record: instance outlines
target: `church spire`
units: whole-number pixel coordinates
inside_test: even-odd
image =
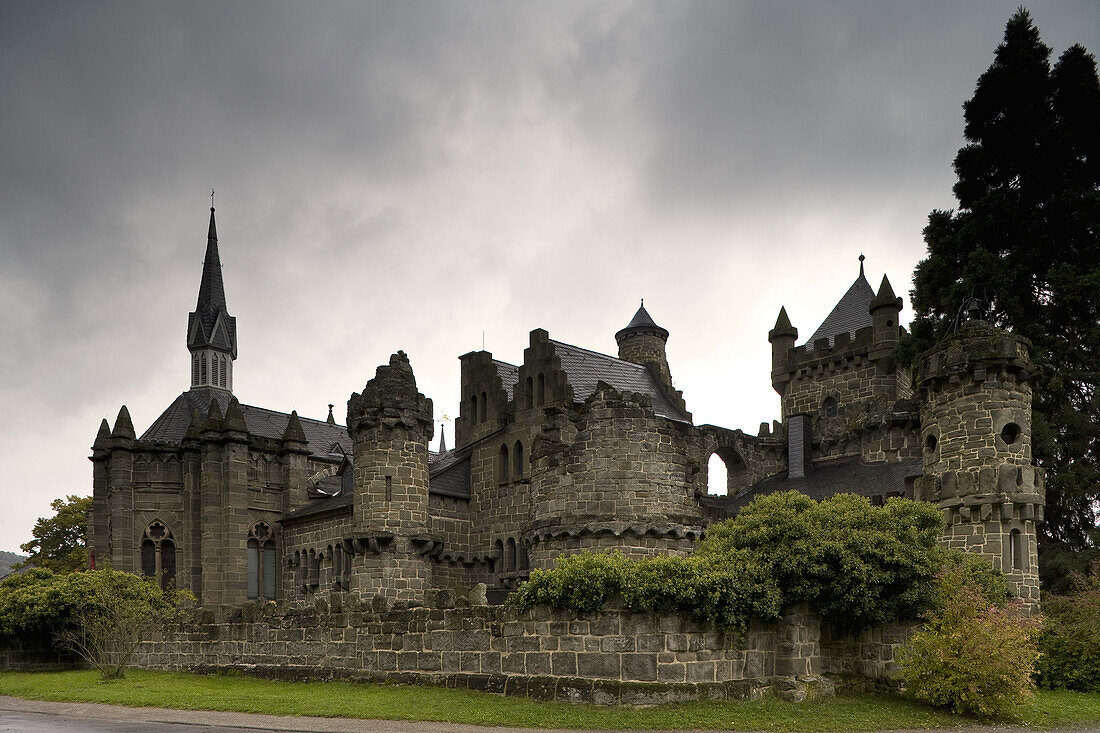
[[[235,318],[227,313],[215,218],[215,208],[211,205],[208,238],[196,306],[188,321],[187,345],[191,355],[191,388],[214,388],[232,391],[232,366],[237,353]]]

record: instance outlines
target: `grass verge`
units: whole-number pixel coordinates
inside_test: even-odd
[[[544,702],[459,690],[379,684],[335,682],[292,683],[270,681],[241,676],[215,676],[130,670],[123,680],[102,684],[94,671],[75,671],[52,673],[0,672],[0,694],[30,699],[69,702],[94,702],[138,707],[151,706],[182,709],[232,711],[287,715],[432,721],[539,728],[636,729],[681,729],[685,728],[774,731],[861,731],[974,725],[975,720],[942,712],[897,696],[845,696],[809,703],[789,703],[772,699],[749,702],[722,702],[704,701],[640,709]],[[1100,723],[1100,694],[1040,691],[1033,706],[1021,710],[1015,722],[1041,729]]]

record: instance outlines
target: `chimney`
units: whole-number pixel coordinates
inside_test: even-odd
[[[804,413],[788,417],[788,479],[805,478],[809,465],[811,444],[810,417]]]

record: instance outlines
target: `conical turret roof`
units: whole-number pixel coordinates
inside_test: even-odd
[[[668,339],[669,333],[667,330],[657,325],[645,308],[643,299],[638,310],[627,326],[616,333],[616,340],[619,341],[623,338],[637,332],[643,332],[648,331],[660,334],[663,338]]]
[[[195,350],[209,347],[229,352],[235,359],[237,354],[235,319],[227,313],[215,218],[215,209],[211,207],[206,251],[195,310],[189,315],[187,343],[189,350]]]

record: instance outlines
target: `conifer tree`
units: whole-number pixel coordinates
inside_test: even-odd
[[[1094,57],[1078,44],[1066,50],[1051,70],[1049,47],[1043,44],[1028,12],[1021,7],[1009,21],[991,67],[980,76],[973,97],[963,105],[966,143],[955,158],[957,211],[932,211],[923,235],[929,251],[915,271],[912,299],[915,315],[911,338],[901,351],[911,359],[952,331],[967,298],[982,299],[986,320],[1031,339],[1038,372],[1034,384],[1032,453],[1047,475],[1047,505],[1043,544],[1077,551],[1087,547],[1096,525],[1096,503],[1100,497],[1100,150],[1100,86]]]

